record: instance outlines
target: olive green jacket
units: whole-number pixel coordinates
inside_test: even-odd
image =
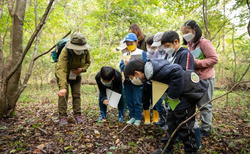
[[[59,89],[66,89],[68,84],[67,81],[67,80],[69,76],[70,70],[80,68],[82,68],[82,72],[86,72],[91,63],[90,59],[90,55],[89,50],[85,50],[83,54],[81,55],[77,55],[70,49],[68,49],[69,53],[68,54],[66,48],[63,48],[59,56],[58,61],[56,64],[55,69],[56,76],[58,77],[59,81]]]

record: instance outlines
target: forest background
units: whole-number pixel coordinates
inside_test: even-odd
[[[118,69],[120,52],[115,49],[128,32],[131,24],[136,23],[140,26],[143,32],[148,37],[160,31],[164,32],[168,30],[173,30],[178,32],[182,41],[182,34],[180,29],[184,22],[191,19],[197,21],[202,30],[204,37],[212,42],[219,56],[219,62],[215,67],[217,96],[223,92],[227,91],[237,83],[246,81],[246,83],[238,85],[234,96],[227,95],[219,106],[220,109],[230,104],[234,105],[244,102],[239,107],[249,106],[249,83],[247,82],[250,78],[249,68],[250,66],[250,36],[249,16],[250,8],[247,1],[223,0],[187,0],[183,1],[179,0],[174,1],[166,0],[81,0],[0,0],[0,85],[0,117],[10,117],[16,114],[28,113],[22,111],[24,107],[45,104],[51,101],[55,108],[51,112],[56,113],[56,96],[57,88],[54,75],[54,64],[51,59],[49,50],[64,36],[69,32],[81,32],[86,36],[88,43],[91,47],[91,64],[87,72],[83,74],[83,93],[87,95],[82,96],[84,101],[88,102],[87,109],[94,105],[89,102],[97,104],[97,86],[85,86],[85,84],[94,84],[94,77],[102,66],[111,66]],[[13,142],[15,152],[22,150],[27,150],[26,146],[21,146]],[[242,121],[250,118],[250,113],[245,114],[241,117]],[[6,131],[7,125],[0,123],[0,129]],[[74,150],[74,146],[63,146],[68,147],[65,151]],[[249,150],[249,146],[243,149],[243,152]],[[95,112],[97,117],[98,107]],[[11,121],[16,122],[18,118]],[[231,108],[235,111],[235,106]],[[152,151],[150,146],[148,151]],[[250,128],[248,123],[247,130]],[[247,138],[249,143],[249,135]]]

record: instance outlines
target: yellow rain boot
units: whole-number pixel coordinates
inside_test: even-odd
[[[146,125],[150,124],[150,115],[149,110],[143,110],[144,116],[144,124]]]
[[[160,121],[159,120],[159,115],[157,110],[153,110],[153,119],[152,123]]]

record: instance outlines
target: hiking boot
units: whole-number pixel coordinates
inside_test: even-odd
[[[76,122],[79,124],[81,124],[83,121],[82,116],[78,116],[76,117],[75,118]]]
[[[64,118],[61,118],[60,122],[59,120],[59,125],[67,125],[68,124],[67,117],[62,117]]]
[[[131,118],[128,122],[127,120],[127,124],[130,124],[131,125],[135,123],[135,118]]]
[[[139,127],[140,126],[140,122],[142,121],[138,120],[135,120],[134,125],[138,126]]]

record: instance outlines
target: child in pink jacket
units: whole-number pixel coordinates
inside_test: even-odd
[[[199,76],[199,77],[209,83],[209,87],[207,95],[204,95],[203,97],[197,105],[199,109],[203,104],[204,104],[212,99],[214,87],[215,80],[215,76],[214,65],[218,63],[218,57],[216,52],[211,42],[211,41],[208,40],[202,37],[202,33],[201,29],[197,23],[193,20],[188,20],[190,21],[185,22],[181,30],[182,30],[184,43],[183,44],[187,45],[191,53],[195,50],[201,50],[203,54],[203,58],[199,57],[198,56],[195,60],[194,58],[195,66],[195,71]],[[211,112],[201,112],[201,137],[205,136],[209,136],[211,131],[212,113],[212,103],[209,103],[204,107],[200,110],[203,111],[207,110]],[[195,127],[195,129],[199,127],[197,121]]]

